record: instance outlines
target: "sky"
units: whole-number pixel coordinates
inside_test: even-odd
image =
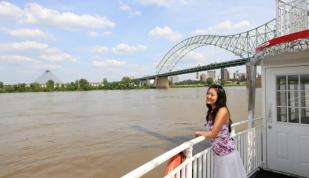
[[[118,81],[124,76],[141,77],[155,74],[157,65],[163,57],[171,48],[182,40],[198,34],[221,35],[228,35],[243,32],[261,25],[274,18],[276,13],[275,0],[150,0],[52,0],[46,1],[42,0],[30,1],[12,0],[14,1],[0,1],[0,81],[7,84],[28,83],[35,81],[45,70],[49,70],[63,82],[70,82],[83,78],[91,82],[102,82],[105,77],[109,81]],[[191,52],[181,60],[175,69],[180,69],[194,67],[198,65],[205,65],[215,62],[221,62],[240,58],[218,47],[206,46]],[[244,72],[244,67],[229,68],[231,74],[237,70]],[[195,74],[183,75],[183,79],[195,76]]]

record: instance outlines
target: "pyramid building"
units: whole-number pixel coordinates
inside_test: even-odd
[[[62,81],[55,76],[50,70],[46,70],[44,73],[35,80],[35,83],[46,84],[49,80],[53,80],[55,84],[58,83],[62,83]]]

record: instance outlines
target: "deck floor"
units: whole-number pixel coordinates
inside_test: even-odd
[[[285,175],[279,174],[280,173],[276,173],[269,171],[260,169],[262,170],[259,171],[254,175],[249,178],[296,178],[298,177],[293,177]]]

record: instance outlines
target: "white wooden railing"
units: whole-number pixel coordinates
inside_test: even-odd
[[[207,148],[204,150],[192,156],[193,150],[193,145],[194,145],[206,139],[201,136],[185,142],[177,147],[167,152],[148,162],[134,170],[121,177],[124,178],[135,178],[140,177],[147,173],[153,169],[164,163],[177,154],[181,152],[185,153],[185,161],[163,178],[175,178],[173,177],[182,178],[213,178],[213,154],[211,148]],[[255,172],[259,168],[263,162],[262,156],[263,142],[263,137],[262,133],[263,125],[248,129],[247,129],[236,134],[234,133],[232,135],[236,143],[237,148],[243,161],[244,166],[246,171],[249,176]],[[235,127],[241,124],[246,124],[247,120],[240,123],[236,123],[232,125],[232,129],[235,132]],[[254,121],[261,120],[262,119],[257,119]]]

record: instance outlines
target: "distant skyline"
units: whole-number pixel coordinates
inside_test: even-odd
[[[276,13],[275,0],[256,0],[252,1],[238,0],[233,1],[223,0],[214,1],[206,0],[119,0],[112,1],[102,0],[85,1],[79,0],[30,1],[32,3],[18,0],[0,1],[0,81],[8,84],[21,83],[31,83],[46,70],[51,70],[62,82],[69,82],[84,78],[91,82],[101,82],[105,77],[110,81],[120,80],[124,76],[140,77],[155,74],[155,67],[165,54],[180,41],[188,37],[199,34],[213,34],[227,35],[242,32],[258,26],[274,18]],[[177,65],[176,69],[186,68],[240,58],[218,47],[203,47],[190,53]],[[235,67],[228,70],[233,73],[237,70],[244,72],[246,67]],[[180,76],[180,78],[195,78],[195,73]]]

